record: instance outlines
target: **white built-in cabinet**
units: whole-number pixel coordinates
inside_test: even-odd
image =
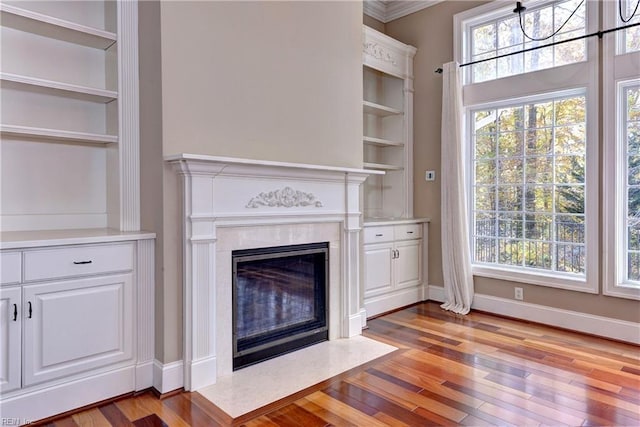
[[[363,211],[364,217],[363,250],[363,270],[364,306],[368,317],[373,316],[424,300],[427,296],[427,245],[428,219],[413,219],[413,59],[416,49],[364,25],[363,38],[363,157],[364,168],[384,173],[372,173],[363,184]]]
[[[364,290],[364,305],[368,317],[375,316],[426,299],[426,264],[428,232],[427,223],[421,219],[398,221],[394,223],[371,223],[365,224],[363,236]]]
[[[98,230],[73,236],[66,230],[43,232],[20,232],[4,233],[0,254],[0,340],[2,344],[0,356],[0,409],[4,416],[34,421],[131,391],[148,388],[152,385],[153,337],[148,335],[153,329],[153,234],[137,232],[104,233]],[[89,387],[96,387],[89,392],[84,391]],[[62,392],[66,399],[59,399]]]
[[[123,244],[97,245],[48,248],[23,252],[24,270],[23,301],[24,335],[23,382],[24,387],[55,379],[63,378],[92,369],[131,359],[133,354],[132,347],[133,260],[133,242]]]
[[[136,0],[24,1],[0,0],[0,187],[0,343],[0,411],[5,420],[35,421],[127,392],[148,388],[153,385],[153,308],[154,234],[140,231],[139,192],[138,5]]]

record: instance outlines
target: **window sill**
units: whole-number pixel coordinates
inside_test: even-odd
[[[623,283],[619,283],[619,284],[612,286],[608,284],[605,288],[603,294],[607,296],[621,298],[629,299],[640,300],[640,288],[627,284]]]
[[[597,282],[593,285],[589,285],[585,277],[577,277],[559,274],[553,274],[541,271],[537,272],[517,270],[506,267],[496,267],[476,264],[472,266],[472,273],[474,276],[490,278],[556,288],[574,291],[596,294],[598,293]]]

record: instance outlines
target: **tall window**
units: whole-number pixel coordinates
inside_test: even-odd
[[[597,293],[598,261],[598,130],[597,83],[598,63],[597,40],[582,39],[471,65],[465,68],[464,100],[466,115],[466,136],[469,146],[470,241],[474,275]],[[461,64],[580,36],[596,30],[598,3],[584,0],[530,2],[520,18],[513,10],[513,4],[495,2],[458,14],[455,19],[459,31],[456,58]]]
[[[611,296],[640,299],[640,68],[640,25],[608,34],[603,41],[604,54],[603,67],[604,169],[603,185],[606,208],[604,212],[605,283],[604,293]],[[640,7],[632,19],[638,0],[623,0],[604,3],[604,25],[609,28],[640,22]]]
[[[474,198],[473,215],[475,226],[473,254],[476,262],[546,270],[557,272],[585,274],[585,226],[586,100],[584,96],[564,96],[489,109],[472,110],[474,166]]]

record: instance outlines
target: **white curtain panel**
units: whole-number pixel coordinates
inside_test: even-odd
[[[458,63],[451,62],[443,65],[443,93],[441,135],[441,225],[442,255],[445,301],[441,308],[460,314],[467,314],[470,310],[474,294],[473,279],[470,262],[467,212],[465,186],[464,149],[462,138],[462,88],[460,82]]]

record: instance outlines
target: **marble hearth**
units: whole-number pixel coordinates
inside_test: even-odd
[[[184,350],[184,388],[193,391],[215,383],[217,379],[232,373],[232,269],[231,254],[233,250],[329,241],[329,340],[359,335],[366,321],[360,282],[360,235],[361,229],[360,186],[368,174],[377,172],[354,169],[185,154],[167,157],[182,177],[183,192]]]

